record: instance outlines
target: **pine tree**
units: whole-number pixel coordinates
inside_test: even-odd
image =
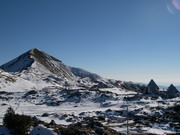
[[[16,114],[12,108],[10,107],[9,107],[4,117],[3,121],[3,125],[7,127],[7,128],[13,132],[13,135],[28,135],[27,132],[32,124],[32,120],[30,116]]]
[[[15,112],[12,107],[9,107],[7,110],[3,120],[3,125],[9,128],[10,129],[12,129],[14,125],[15,124],[11,121],[14,121],[14,118]]]

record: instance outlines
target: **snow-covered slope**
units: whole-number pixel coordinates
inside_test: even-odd
[[[61,86],[56,83],[53,83],[53,78],[51,81],[49,78],[49,82],[43,80],[43,76],[39,76],[33,73],[27,73],[27,71],[24,71],[20,73],[12,73],[4,72],[0,72],[0,91],[13,92],[19,92],[33,90],[43,89],[44,87],[59,86]]]
[[[24,90],[23,91],[26,89],[31,89],[35,86],[34,85],[31,81],[25,80],[22,78],[16,75],[11,74],[6,72],[1,72],[0,75],[0,90],[3,91],[1,90],[9,92],[10,91],[16,91],[16,92]]]
[[[11,106],[19,114],[24,114],[32,116],[35,116],[42,121],[49,123],[53,120],[58,124],[65,126],[72,124],[88,122],[89,120],[97,121],[103,124],[104,126],[112,128],[121,133],[126,133],[127,125],[127,116],[129,116],[129,133],[151,133],[158,134],[175,133],[178,128],[178,122],[176,121],[178,114],[170,115],[170,108],[174,106],[174,103],[180,102],[180,98],[168,99],[162,99],[161,97],[155,96],[141,95],[136,92],[131,91],[119,88],[104,88],[95,90],[83,89],[71,89],[53,88],[47,87],[46,89],[29,91],[27,92],[0,92],[0,105],[1,109],[0,114],[1,118],[3,117],[8,107]],[[32,130],[32,134],[37,133],[41,134],[44,132],[48,132],[53,133],[51,130],[47,131],[47,129],[39,127],[42,129],[39,132],[36,127]],[[2,119],[0,119],[0,123],[2,123]],[[128,105],[128,111],[126,110]],[[175,125],[173,129],[173,124]]]
[[[54,132],[50,129],[48,129],[42,125],[38,125],[37,127],[33,128],[30,132],[31,135],[58,135],[58,134]]]
[[[83,77],[82,78],[88,77],[92,79],[101,79],[103,78],[98,75],[94,73],[89,72],[83,69],[74,67],[69,67],[72,73],[77,76],[79,77]]]

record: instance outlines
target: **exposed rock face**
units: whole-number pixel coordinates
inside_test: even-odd
[[[152,78],[147,87],[147,92],[150,93],[157,93],[159,89],[159,88],[156,83],[155,83],[153,79]]]
[[[121,87],[128,90],[132,90],[138,92],[145,93],[146,91],[146,86],[141,84],[130,82],[123,82],[122,84],[121,82]]]
[[[168,87],[167,92],[170,93],[179,93],[179,92],[176,87],[172,84]]]
[[[41,69],[42,67],[46,69],[47,71],[57,75],[57,76],[64,77],[68,77],[66,78],[73,77],[74,77],[74,75],[66,65],[65,65],[59,60],[43,52],[38,50],[39,49],[33,49],[23,54],[11,61],[1,66],[2,69],[7,72],[22,72],[20,71],[31,69],[33,64],[36,62],[38,66],[38,67],[35,68],[39,68]]]
[[[54,57],[47,54],[36,49],[32,49],[30,52],[30,53],[34,58],[37,61],[45,67],[51,72],[59,76],[66,77],[73,77],[74,75],[66,65],[65,65],[59,60],[55,58]]]
[[[102,82],[99,82],[98,84],[91,87],[91,89],[95,89],[104,88],[113,88],[113,86]]]

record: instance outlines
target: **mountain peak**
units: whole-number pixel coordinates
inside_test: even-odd
[[[147,86],[148,88],[148,93],[153,93],[157,92],[157,91],[159,88],[153,79],[152,78]]]
[[[2,69],[7,72],[20,72],[24,70],[27,70],[35,68],[32,66],[35,66],[36,70],[40,69],[41,70],[43,66],[43,69],[45,69],[45,73],[50,71],[51,73],[56,74],[56,75],[61,77],[65,77],[70,78],[68,77],[73,77],[74,75],[66,65],[65,65],[59,60],[35,48],[32,49],[16,58],[9,62],[1,66]]]
[[[39,52],[41,51],[36,48],[32,48],[29,52],[33,54],[34,53]]]
[[[41,51],[36,48],[32,48],[32,49],[28,51],[29,55],[33,56],[37,56],[40,57],[41,55],[41,57],[45,55],[49,55],[47,54],[46,54],[42,51]]]
[[[171,93],[178,93],[179,92],[176,87],[172,84],[168,87],[167,91]]]

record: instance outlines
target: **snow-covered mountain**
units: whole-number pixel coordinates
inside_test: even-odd
[[[100,134],[117,135],[123,133],[127,133],[127,120],[129,124],[129,133],[153,133],[158,134],[175,133],[180,130],[179,122],[175,119],[180,119],[175,105],[180,103],[179,93],[173,94],[174,87],[171,87],[168,92],[163,89],[157,89],[158,86],[154,87],[136,83],[110,79],[105,79],[98,75],[79,68],[70,67],[64,64],[59,60],[43,52],[36,49],[32,49],[9,62],[1,66],[0,73],[0,123],[2,123],[2,119],[6,111],[9,106],[13,107],[18,114],[26,114],[36,118],[42,122],[48,123],[53,119],[57,125],[54,130],[60,127],[61,135],[66,135],[66,131],[73,130],[78,125],[77,135],[81,130],[84,135],[90,131],[91,135],[102,135]],[[54,134],[59,133],[40,125],[30,131],[32,135],[37,134],[44,135],[43,132],[50,132]],[[6,134],[7,128],[0,128],[0,134],[10,135]],[[155,93],[147,92],[150,88],[154,90],[156,88]]]
[[[20,72],[24,70],[31,70],[35,69],[37,71],[50,72],[57,75],[57,76],[64,77],[68,77],[66,78],[72,77],[74,76],[70,69],[59,60],[43,52],[38,50],[39,49],[33,49],[23,54],[11,61],[1,66],[2,69],[7,72]]]
[[[44,52],[37,50],[39,49],[34,48],[16,58],[9,62],[1,66],[0,67],[1,68],[5,71],[8,72],[21,72],[24,70],[29,70],[27,71],[38,73],[38,72],[42,74],[45,73],[49,73],[53,74],[62,78],[71,78],[76,76],[79,77],[83,78],[88,77],[91,79],[101,79],[103,78],[96,74],[95,74],[80,68],[78,68],[67,66],[64,64],[59,60],[58,59],[51,56]]]
[[[73,88],[92,87],[94,84],[93,80],[94,81],[99,80],[99,81],[103,80],[101,77],[93,73],[84,70],[79,68],[75,68],[67,66],[57,59],[52,56],[51,56],[44,52],[40,51],[37,49],[32,49],[7,63],[1,66],[0,65],[1,70],[0,71],[1,77],[0,90],[11,91],[26,91],[36,89],[42,89],[46,87],[69,87]]]

